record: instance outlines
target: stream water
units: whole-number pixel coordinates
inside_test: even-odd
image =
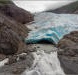
[[[25,71],[24,72],[22,75],[65,75],[65,74],[62,68],[61,68],[59,60],[57,56],[57,52],[56,51],[54,52],[47,53],[43,51],[38,51],[33,53],[35,59],[33,64],[31,68]]]

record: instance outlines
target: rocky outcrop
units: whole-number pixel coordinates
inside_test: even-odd
[[[16,52],[18,51],[16,50],[20,49],[18,48],[22,46],[20,44],[24,42],[22,41],[27,35],[28,30],[24,25],[20,24],[19,23],[14,21],[15,20],[11,20],[4,15],[2,14],[0,14],[0,53],[9,54],[14,54]]]
[[[12,19],[23,24],[25,24],[29,22],[33,21],[33,15],[29,12],[23,9],[16,6],[12,1],[8,0],[2,0],[4,1],[1,0],[0,3],[0,12],[4,13],[5,15],[11,19]]]
[[[29,12],[22,9],[18,7],[10,0],[1,0],[0,3],[0,53],[8,55],[10,55],[8,54],[12,55],[16,53],[21,53],[19,52],[25,51],[25,53],[27,49],[28,50],[26,45],[23,41],[25,37],[26,38],[28,31],[28,30],[24,24],[25,23],[27,23],[33,20],[33,15]]]
[[[58,48],[60,48],[62,49],[58,51],[58,56],[60,60],[60,61],[62,64],[63,69],[64,67],[65,73],[70,74],[78,74],[78,31],[75,31],[71,32],[71,33],[64,36],[63,39],[62,38],[58,44]]]

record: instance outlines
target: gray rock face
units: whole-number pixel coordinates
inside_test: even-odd
[[[17,43],[18,45],[19,40],[18,39],[14,34],[15,32],[10,29],[6,28],[0,30],[1,32],[0,35],[1,35],[0,38],[1,39],[0,42],[0,53],[8,54],[12,54],[16,52],[17,52],[18,48]],[[2,30],[3,31],[1,31],[1,30]],[[5,30],[6,30],[6,31],[5,32]],[[3,34],[1,34],[1,33],[2,33]]]
[[[12,54],[16,53],[16,52],[24,47],[25,48],[26,47],[23,42],[22,40],[27,36],[28,30],[24,25],[20,24],[17,22],[13,20],[11,20],[5,16],[5,15],[0,13],[0,53],[7,54]]]
[[[78,31],[73,31],[75,32],[71,32],[71,33],[64,36],[63,39],[62,38],[58,44],[58,48],[59,48],[63,49],[58,51],[58,56],[60,60],[60,61],[62,64],[63,69],[64,67],[65,73],[70,74],[75,74],[73,75],[78,74]]]
[[[23,41],[26,36],[27,36],[28,30],[24,24],[25,23],[27,23],[33,20],[33,15],[29,12],[22,9],[18,7],[10,0],[2,0],[4,1],[1,0],[0,3],[0,53],[8,55],[9,53],[10,55],[15,53],[18,52],[19,53],[23,51],[21,50],[25,50],[26,51],[27,50],[27,46],[26,45]]]

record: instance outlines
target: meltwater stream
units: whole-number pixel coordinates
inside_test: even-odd
[[[36,49],[37,51],[33,53],[33,55],[35,59],[33,64],[31,68],[30,69],[26,69],[23,73],[22,75],[65,75],[64,71],[63,70],[60,65],[60,62],[57,55],[57,50],[59,49],[55,49],[57,48],[49,44],[44,44],[46,45],[40,44],[37,46],[37,43],[36,45],[35,43],[36,47],[41,47]],[[39,14],[36,16],[35,17],[36,24],[33,24],[26,26],[31,30],[30,33],[27,35],[31,34],[32,36],[32,32],[36,32],[35,31],[44,27],[49,27],[49,25],[51,29],[52,24],[53,23],[50,23],[54,21],[48,22],[51,20],[46,20],[48,21],[44,22],[44,18],[47,19],[52,17],[52,19],[54,15],[52,12],[51,14],[49,13],[40,13],[40,16]],[[37,26],[37,29],[35,29],[35,26]],[[47,16],[44,15],[49,14]]]
[[[22,75],[65,75],[65,74],[62,68],[61,68],[59,60],[57,56],[57,52],[56,51],[48,53],[47,53],[43,51],[38,51],[33,53],[35,59],[33,64],[31,68],[25,71]]]

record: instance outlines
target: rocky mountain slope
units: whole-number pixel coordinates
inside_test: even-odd
[[[23,40],[25,39],[28,34],[28,30],[29,32],[28,28],[23,24],[26,24],[34,20],[33,17],[33,15],[29,12],[16,6],[11,0],[0,0],[0,61],[6,58],[9,58],[9,60],[7,64],[9,64],[16,63],[13,65],[13,70],[11,70],[12,68],[10,69],[11,71],[15,70],[14,72],[18,70],[18,71],[22,72],[26,67],[25,66],[25,65],[28,60],[28,64],[26,66],[28,65],[29,66],[30,64],[30,67],[32,62],[31,60],[31,63],[29,63],[31,59],[32,61],[33,59],[30,58],[33,56],[29,56],[25,57],[28,58],[27,59],[23,61],[23,60],[17,63],[14,62],[17,62],[17,56],[22,53],[23,53],[27,53],[26,54],[23,54],[26,56],[27,54],[28,52],[29,54],[31,49],[31,46],[27,46],[24,42]],[[23,68],[21,71],[15,68],[19,68],[19,65],[20,65],[21,68]],[[7,65],[7,70],[9,67],[9,65]],[[20,64],[18,65],[17,65],[18,63]],[[4,73],[6,74],[5,71]],[[9,72],[10,74],[10,71]]]
[[[18,47],[21,47],[21,44],[24,44],[22,40],[27,36],[28,30],[23,24],[26,23],[28,23],[33,20],[33,15],[29,12],[22,9],[16,6],[12,1],[8,0],[7,1],[3,0],[4,1],[0,1],[0,53],[9,54],[13,54],[19,50],[20,48]],[[22,46],[21,50],[23,48]]]
[[[78,1],[74,2],[70,4],[64,6],[56,9],[54,10],[48,10],[48,12],[61,13],[67,13],[74,14],[72,13],[78,14]]]
[[[4,13],[6,16],[12,19],[14,19],[14,20],[23,24],[27,23],[33,20],[33,16],[30,12],[26,11],[23,9],[18,7],[10,0],[1,0],[0,3],[0,12]]]

